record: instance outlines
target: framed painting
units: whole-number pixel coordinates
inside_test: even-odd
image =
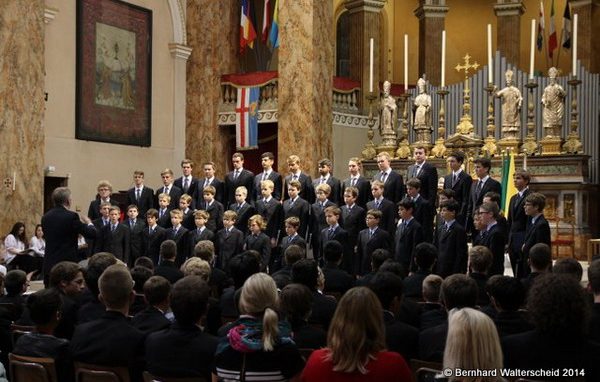
[[[141,146],[151,146],[151,83],[152,11],[117,0],[77,0],[77,6],[76,135],[77,139]]]

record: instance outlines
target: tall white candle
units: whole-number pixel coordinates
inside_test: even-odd
[[[373,93],[373,64],[374,48],[373,44],[374,42],[373,38],[370,38],[370,43],[369,64],[369,92]]]
[[[535,42],[535,36],[536,20],[532,18],[531,25],[531,33],[530,54],[530,58],[529,79],[533,81],[534,75],[534,60],[535,60],[534,56]]]
[[[404,36],[404,84],[405,92],[407,92],[408,88],[408,36],[406,33]]]
[[[493,72],[492,51],[492,31],[491,24],[487,24],[487,30],[488,58],[488,83],[493,83]]]
[[[12,191],[15,191],[16,189],[16,171],[14,171],[13,174],[13,180],[12,187]]]
[[[443,87],[445,86],[445,63],[446,43],[446,32],[444,29],[442,32],[442,41],[441,62],[441,82],[440,86]]]
[[[573,42],[572,59],[572,73],[574,77],[577,75],[577,46],[578,24],[578,14],[574,14],[573,23],[573,39],[572,44]]]

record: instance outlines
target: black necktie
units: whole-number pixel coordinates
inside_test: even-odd
[[[136,189],[136,201],[139,201],[140,197],[141,190],[139,189],[140,188]]]
[[[189,182],[188,178],[185,178],[184,185],[183,184],[183,189],[184,193],[188,193],[187,192],[189,188]]]
[[[334,229],[332,228],[330,228],[328,234],[328,239],[332,239],[334,235]]]

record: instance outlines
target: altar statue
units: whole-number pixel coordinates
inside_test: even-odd
[[[416,129],[431,128],[431,115],[430,111],[431,105],[431,96],[426,93],[426,82],[423,78],[419,78],[417,85],[419,93],[416,97],[414,101],[415,110],[414,123],[414,128]]]
[[[558,135],[562,124],[564,112],[564,102],[566,95],[565,91],[560,84],[556,83],[556,78],[558,71],[555,67],[551,67],[548,72],[550,83],[544,90],[541,101],[543,106],[543,126],[546,130],[546,135]]]
[[[380,132],[382,135],[390,133],[394,133],[394,121],[398,118],[396,117],[397,109],[396,101],[390,94],[391,84],[389,81],[385,81],[383,85],[383,96],[381,100],[380,113],[381,117],[380,124]]]
[[[519,89],[513,85],[513,71],[509,69],[505,72],[506,86],[502,89],[496,92],[496,97],[501,98],[502,102],[501,114],[502,116],[502,129],[503,135],[515,136],[519,130],[520,126],[520,112],[523,98]]]

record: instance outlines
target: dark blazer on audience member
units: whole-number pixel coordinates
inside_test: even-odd
[[[102,227],[100,231],[100,239],[96,241],[96,248],[95,252],[108,252],[113,254],[117,258],[127,264],[129,262],[130,250],[130,231],[129,227],[123,224],[118,224],[113,232],[111,229],[112,225],[109,224]]]
[[[356,274],[361,275],[365,275],[371,271],[371,255],[376,249],[380,249],[392,250],[392,241],[390,236],[387,231],[377,228],[371,238],[369,238],[370,233],[368,227],[359,233],[357,244],[357,254],[355,263],[357,267]]]
[[[166,229],[157,225],[153,230],[149,227],[144,230],[142,236],[142,253],[146,256],[152,259],[155,265],[158,265],[159,259],[160,246],[165,239],[166,241]]]
[[[178,187],[172,184],[169,189],[170,202],[168,208],[170,209],[179,208],[179,198],[183,195],[183,191]],[[157,189],[155,193],[155,206],[158,206],[158,199],[159,195],[165,191],[165,187],[163,186]]]
[[[379,223],[379,227],[386,231],[391,236],[393,235],[396,229],[396,219],[398,215],[398,210],[395,204],[391,200],[384,197],[381,201],[378,208],[376,205],[376,201],[372,200],[368,202],[366,210],[375,209],[379,209],[382,213],[382,217]]]
[[[243,235],[247,235],[249,229],[248,226],[248,221],[250,217],[257,213],[252,203],[245,202],[240,206],[236,203],[230,205],[229,210],[235,211],[237,214],[236,222],[235,222],[234,226],[245,234]]]
[[[466,232],[464,228],[459,222],[455,220],[447,231],[445,228],[445,223],[439,226],[440,229],[436,231],[435,239],[434,243],[438,250],[438,258],[435,267],[435,273],[439,275],[443,278],[456,273],[466,273],[467,269],[468,251]]]
[[[452,172],[444,177],[444,189],[452,189],[455,193],[454,199],[459,203],[460,209],[455,217],[463,227],[466,227],[466,220],[471,188],[473,181],[472,177],[464,171],[461,170],[457,178],[456,182],[453,182],[453,176]]]
[[[488,192],[495,192],[502,196],[502,188],[501,184],[490,176],[485,182],[482,187],[481,191],[477,194],[477,188],[479,181],[479,179],[473,182],[472,181],[469,197],[469,202],[467,212],[467,231],[474,226],[472,220],[474,213],[475,209],[479,207],[483,202],[484,195]]]
[[[325,331],[327,330],[335,312],[337,305],[336,301],[333,297],[326,296],[321,293],[317,291],[313,291],[313,301],[311,313],[309,320],[310,323],[320,325]]]
[[[138,329],[146,334],[162,330],[168,328],[172,323],[165,317],[164,313],[155,307],[151,306],[147,306],[146,308],[135,315],[131,320],[131,324]]]
[[[282,176],[277,172],[272,169],[268,176],[265,180],[270,180],[274,183],[274,187],[272,197],[280,201],[282,198]],[[263,179],[264,171],[255,175],[253,182],[254,192],[251,199],[255,201],[262,197],[260,183]]]
[[[154,190],[146,186],[143,186],[139,200],[136,200],[136,196],[135,193],[136,187],[130,188],[127,192],[127,205],[137,205],[139,214],[138,218],[145,220],[146,213],[149,209],[154,208]]]
[[[255,207],[257,214],[260,214],[264,219],[267,225],[267,226],[264,232],[270,238],[277,238],[278,234],[280,234],[282,224],[283,210],[281,203],[274,198],[272,196],[269,201],[266,203],[261,199],[255,202]]]
[[[301,188],[299,196],[306,200],[310,204],[314,203],[315,199],[315,192],[313,186],[311,177],[303,172],[302,171],[297,179],[301,184]],[[287,187],[293,179],[293,174],[289,174],[285,176],[284,189],[284,200],[289,198]]]
[[[228,235],[225,228],[218,231],[216,235],[215,242],[216,266],[225,271],[228,272],[228,264],[230,259],[243,251],[244,240],[244,236],[242,232],[236,228],[232,226],[231,231]]]
[[[243,169],[236,179],[234,179],[234,171],[229,172],[225,177],[224,181],[225,197],[225,201],[222,205],[229,205],[235,202],[235,190],[240,186],[245,186],[247,190],[248,194],[247,195],[250,200],[254,194],[253,188],[253,184],[254,174],[250,171]]]
[[[416,270],[416,264],[414,261],[414,250],[417,245],[424,241],[423,234],[423,230],[420,223],[413,217],[405,226],[403,221],[397,228],[394,239],[394,259],[402,264],[406,273],[417,271]]]
[[[405,189],[403,180],[402,176],[398,173],[392,169],[384,184],[384,192],[383,196],[387,199],[391,201],[394,205],[400,201],[401,201],[405,194]],[[381,181],[382,177],[382,172],[378,171],[373,179]]]
[[[490,277],[497,274],[504,275],[504,251],[507,240],[504,232],[499,224],[494,224],[485,234],[481,233],[479,244],[489,248],[493,255],[493,261],[488,274]]]
[[[403,280],[403,296],[407,298],[411,298],[417,300],[422,300],[422,286],[423,280],[432,273],[428,270],[424,270],[419,268],[414,272]]]
[[[340,268],[334,264],[326,263],[322,269],[325,279],[324,294],[334,293],[338,293],[343,294],[354,286],[354,277],[346,271]]]
[[[283,205],[283,221],[290,217],[297,217],[300,221],[300,225],[297,232],[303,238],[307,238],[307,234],[310,217],[311,206],[306,200],[301,197],[297,197],[292,204],[291,199],[284,200]]]
[[[448,323],[446,322],[437,326],[421,331],[419,337],[419,359],[424,361],[437,362],[442,362],[448,329]]]
[[[536,219],[534,224],[531,223],[532,219],[531,217],[528,218],[524,244],[523,252],[527,257],[532,246],[538,243],[544,243],[550,246],[551,244],[551,236],[549,224],[545,217],[541,215]]]
[[[421,183],[420,193],[425,199],[434,201],[437,195],[438,183],[438,175],[437,168],[433,165],[426,161],[421,164],[421,169],[417,177],[416,172],[416,164],[410,165],[407,171],[408,179],[415,177],[419,179]]]
[[[328,199],[338,206],[341,203],[343,203],[343,198],[341,198],[341,184],[340,180],[334,177],[330,174],[326,182],[330,186],[331,190],[330,194],[328,197]],[[313,180],[313,189],[316,193],[316,188],[321,182],[321,177],[318,177]]]
[[[159,276],[166,278],[172,285],[180,279],[184,277],[183,273],[182,273],[177,265],[172,261],[164,260],[154,269],[154,275]]]
[[[207,184],[207,186],[213,186],[215,189],[215,194],[214,199],[218,201],[224,205],[229,205],[224,202],[224,182],[220,180],[215,177],[213,177],[212,181]],[[203,191],[205,186],[206,178],[198,178],[198,185],[192,197],[195,202],[196,209],[198,204],[204,201],[203,195]]]
[[[358,178],[354,187],[358,188],[358,196],[355,202],[359,207],[365,208],[368,201],[372,200],[371,186],[370,181],[361,175]],[[344,204],[343,196],[346,188],[351,187],[352,177],[345,179],[342,183],[341,195],[342,199],[339,203]]]
[[[52,358],[55,362],[58,381],[65,382],[74,381],[74,372],[69,349],[69,341],[64,339],[55,337],[51,335],[43,334],[35,332],[28,332],[18,337],[11,353],[18,355],[32,357]]]
[[[390,311],[384,310],[383,312],[385,328],[386,345],[389,351],[400,353],[405,359],[410,360],[418,357],[418,347],[419,333],[418,329],[396,319]]]

